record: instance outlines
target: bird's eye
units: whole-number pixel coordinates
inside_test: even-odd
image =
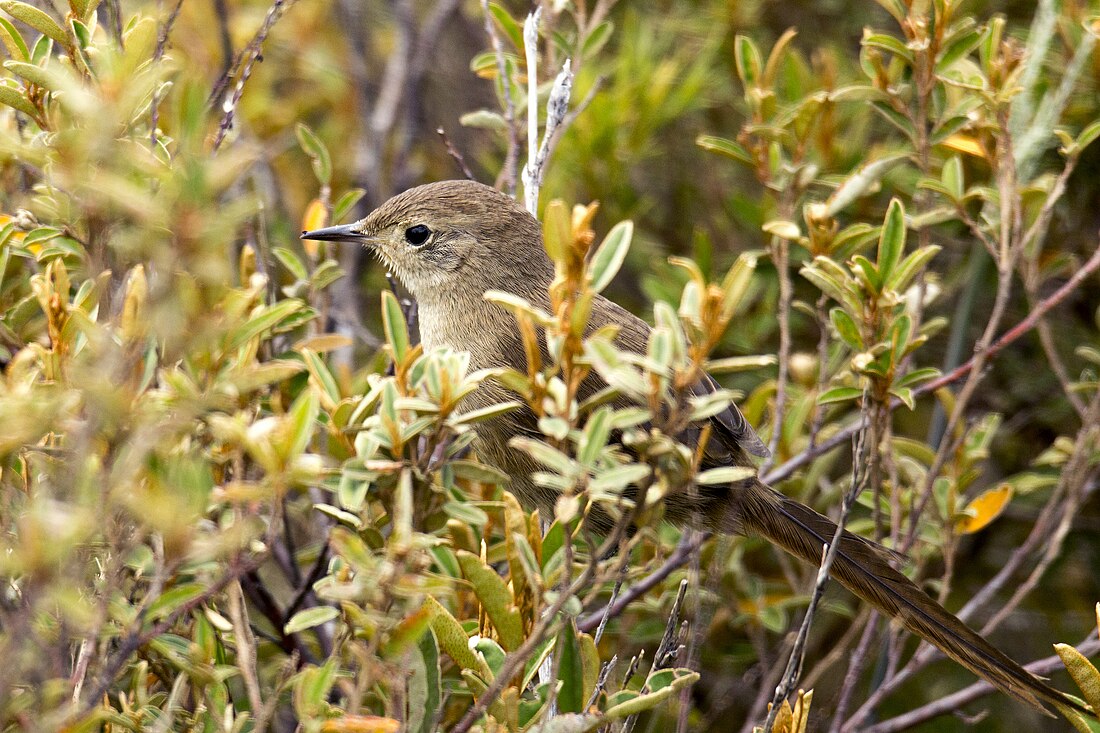
[[[429,238],[432,232],[426,225],[421,224],[410,227],[405,232],[405,237],[408,242],[415,246],[423,245]]]

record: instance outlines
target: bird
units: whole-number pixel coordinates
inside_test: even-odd
[[[442,347],[469,353],[471,370],[509,367],[527,373],[526,353],[514,314],[483,296],[490,290],[516,295],[551,313],[549,290],[556,271],[544,248],[541,224],[511,196],[472,180],[448,180],[417,186],[392,197],[360,221],[301,233],[302,239],[352,243],[365,247],[384,263],[417,301],[421,342],[426,350]],[[1092,715],[1092,710],[1031,674],[939,604],[892,564],[893,553],[871,540],[845,531],[835,555],[830,575],[850,591],[1000,690],[1049,714],[1048,704]],[[668,494],[664,499],[664,516],[673,523],[719,533],[761,536],[806,563],[820,564],[825,545],[834,539],[835,522],[764,484],[752,470],[728,484],[699,486],[697,491]],[[536,484],[531,475],[542,468],[528,453],[513,446],[511,437],[542,434],[532,411],[524,407],[476,424],[475,450],[479,458],[509,476],[509,489],[524,506],[553,514],[556,491]],[[738,408],[734,404],[709,419],[710,434],[701,468],[728,466],[754,469],[753,456],[766,456],[767,448]],[[645,321],[598,293],[594,298],[586,335],[614,325],[618,349],[645,355],[651,328]],[[515,393],[490,378],[465,398],[464,407],[475,409],[517,399]],[[581,383],[580,399],[606,386],[594,371]],[[693,390],[700,395],[718,387],[708,375]],[[611,518],[597,515],[593,521],[607,528]],[[700,432],[697,428],[682,439],[693,440]],[[618,397],[618,407],[630,403],[627,397]]]

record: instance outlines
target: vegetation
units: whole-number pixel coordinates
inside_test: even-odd
[[[404,731],[769,730],[1098,730],[1095,720],[1052,721],[997,695],[833,589],[811,613],[817,574],[752,538],[708,537],[661,522],[661,495],[736,478],[736,468],[697,472],[697,456],[676,437],[735,398],[772,450],[760,473],[780,490],[836,517],[849,485],[863,487],[846,525],[908,556],[903,569],[1006,652],[1100,710],[1096,614],[1100,467],[1100,323],[1096,202],[1100,128],[1098,22],[1081,3],[1005,4],[935,0],[797,4],[583,0],[543,4],[535,22],[523,2],[136,2],[0,3],[4,69],[0,86],[0,508],[0,726],[5,730]],[[540,216],[558,273],[552,314],[500,293],[535,356],[544,337],[554,358],[522,372],[470,373],[463,353],[425,353],[416,342],[415,304],[359,253],[297,238],[297,232],[351,219],[412,184],[464,174],[521,194]],[[538,480],[562,492],[553,518],[525,512],[501,475],[470,452],[471,426],[510,405],[470,413],[461,400],[482,379],[500,379],[539,414],[542,436],[516,439],[545,467]],[[646,359],[628,358],[604,335],[582,340],[588,302],[600,290],[656,324]],[[590,369],[642,406],[619,411],[575,396]],[[704,369],[727,387],[706,400],[689,394]],[[619,519],[607,535],[588,526],[593,505]],[[786,673],[798,628],[809,630],[802,653]],[[778,683],[789,698],[764,722]],[[625,506],[620,492],[641,485],[643,500]]]

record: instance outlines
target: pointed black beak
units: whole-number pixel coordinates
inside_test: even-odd
[[[357,242],[365,244],[369,242],[369,238],[356,228],[356,224],[347,224],[343,225],[333,226],[311,231],[303,231],[299,238],[306,240],[313,240],[343,242]]]

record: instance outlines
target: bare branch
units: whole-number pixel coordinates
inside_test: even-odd
[[[223,101],[223,116],[216,133],[212,148],[213,152],[217,152],[232,126],[237,106],[243,94],[244,86],[250,77],[254,66],[261,58],[263,44],[274,25],[293,4],[296,0],[276,0],[269,9],[261,26],[243,53],[245,60],[237,83],[232,94]]]

